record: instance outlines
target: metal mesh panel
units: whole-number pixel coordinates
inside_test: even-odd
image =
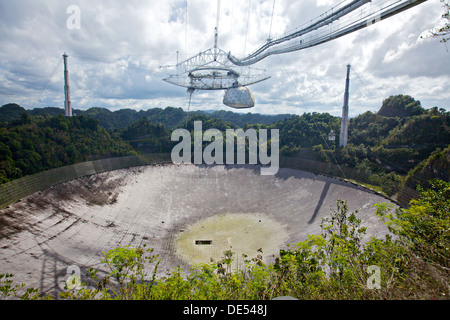
[[[369,182],[370,176],[352,168],[337,165],[332,163],[328,163],[312,160],[303,159],[295,157],[280,157],[280,167],[284,167],[301,170],[336,178],[355,184],[353,181],[357,181],[359,183]],[[417,190],[404,186],[397,195],[395,199],[386,197],[386,196],[380,193],[379,194],[398,204],[403,207],[408,207],[411,200],[414,199],[418,199],[420,195]]]
[[[171,163],[171,154],[150,154],[135,156],[120,157],[90,161],[53,169],[28,176],[0,185],[0,209],[9,205],[36,192],[45,190],[52,186],[85,176],[108,171],[145,165]],[[368,177],[355,169],[341,166],[335,164],[303,159],[296,157],[288,157],[280,156],[280,167],[302,170],[311,172],[340,179],[362,181],[366,181]],[[417,191],[408,187],[404,187],[401,191],[396,201],[402,206],[406,207],[411,199],[416,199],[420,196]]]
[[[144,165],[160,163],[166,163],[170,161],[170,154],[154,154],[143,156],[132,156],[104,159],[84,162],[57,168],[23,177],[4,184],[0,185],[0,209],[5,207],[15,202],[36,192],[45,190],[52,186],[78,178],[98,173],[120,169]]]

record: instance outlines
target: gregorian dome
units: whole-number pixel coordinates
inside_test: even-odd
[[[240,87],[232,88],[226,90],[223,100],[223,104],[224,104],[230,107],[239,109],[244,108],[252,108],[255,104],[255,100],[254,96],[250,90],[247,87],[241,86]]]

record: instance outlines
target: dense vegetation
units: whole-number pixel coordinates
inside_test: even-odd
[[[13,120],[0,128],[0,183],[45,170],[84,161],[105,157],[111,157],[135,154],[134,150],[117,136],[113,136],[100,126],[97,120],[83,116],[67,118],[62,116],[48,117],[32,117],[24,112],[19,120]]]
[[[269,299],[286,295],[302,299],[448,299],[450,292],[450,250],[450,183],[435,179],[428,190],[420,189],[421,197],[413,201],[409,209],[398,209],[394,211],[385,204],[377,204],[377,214],[386,222],[391,233],[382,238],[372,238],[366,242],[362,241],[366,229],[357,217],[357,212],[349,212],[346,201],[338,199],[336,208],[321,223],[322,234],[308,236],[306,240],[290,246],[285,250],[281,250],[273,263],[264,263],[261,249],[255,258],[243,257],[239,266],[233,251],[226,251],[219,261],[208,261],[194,266],[187,272],[178,267],[167,271],[166,276],[158,277],[156,273],[161,260],[155,250],[145,247],[118,247],[103,253],[104,257],[101,261],[109,272],[106,276],[100,276],[97,269],[90,268],[86,276],[88,283],[74,276],[66,282],[66,289],[59,297],[63,299],[118,299],[122,300],[161,299],[206,300],[227,299]],[[24,294],[20,290],[25,284],[14,284],[13,274],[2,274],[0,278],[0,294],[7,296],[14,295],[23,299],[50,299],[41,296],[38,289],[28,288]]]
[[[418,171],[437,152],[445,152],[450,144],[449,112],[442,108],[423,109],[420,102],[407,95],[399,95],[386,98],[377,114],[369,111],[350,119],[348,145],[344,148],[339,147],[340,118],[326,113],[306,113],[302,115],[277,115],[241,114],[228,111],[202,112],[198,111],[187,113],[180,108],[167,107],[136,111],[131,109],[112,111],[101,108],[91,108],[85,111],[75,110],[76,117],[69,119],[62,118],[63,109],[47,108],[27,110],[13,103],[0,107],[0,183],[32,173],[93,158],[139,153],[170,152],[174,144],[170,140],[171,130],[178,128],[185,128],[192,132],[194,121],[202,121],[203,130],[215,128],[223,132],[227,129],[280,129],[280,155],[331,163],[356,170],[359,181],[370,185],[377,186],[377,190],[391,196],[402,190],[403,186],[414,188],[419,184],[426,184],[429,179],[438,178],[447,181],[450,173],[445,155],[441,154],[441,162],[434,162],[433,170],[426,170],[426,175]],[[336,135],[336,141],[330,141],[327,136],[332,130]]]
[[[130,125],[144,117],[154,124],[160,124],[169,129],[173,129],[185,123],[188,116],[203,115],[213,119],[219,119],[226,122],[231,122],[242,128],[246,124],[263,124],[267,125],[280,120],[288,118],[290,114],[270,115],[264,115],[248,113],[244,114],[221,110],[212,112],[198,111],[192,111],[188,113],[181,108],[168,107],[164,109],[160,108],[154,108],[146,110],[123,109],[115,111],[111,111],[104,108],[93,107],[86,110],[80,110],[74,109],[73,114],[77,116],[83,115],[98,120],[100,125],[108,130],[113,129],[121,129]],[[0,108],[0,125],[12,120],[20,119],[21,115],[25,113],[31,116],[51,116],[64,115],[64,110],[56,107],[36,108],[31,110],[27,110],[16,104],[7,104]]]
[[[392,96],[384,100],[382,106],[377,114],[381,116],[390,117],[409,117],[422,114],[424,110],[421,105],[420,102],[409,96],[405,95],[398,95],[396,96]]]
[[[154,124],[145,117],[144,117],[127,127],[119,131],[117,131],[121,138],[128,142],[134,149],[140,153],[170,153],[173,146],[170,138],[171,132],[160,124]]]

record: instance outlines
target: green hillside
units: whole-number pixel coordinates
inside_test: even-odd
[[[191,117],[195,115],[203,115],[211,118],[233,123],[241,128],[247,124],[261,124],[268,125],[280,120],[288,118],[290,114],[272,115],[265,115],[249,113],[238,113],[221,110],[212,112],[196,111],[186,112],[181,108],[168,107],[163,108],[154,108],[146,110],[122,109],[115,111],[111,111],[105,108],[93,107],[86,110],[73,109],[73,115],[84,115],[98,120],[100,125],[106,129],[121,129],[128,126],[144,117],[153,123],[160,124],[169,129],[173,129],[185,123],[187,116]],[[51,116],[64,115],[64,109],[55,107],[36,108],[31,110],[27,110],[16,104],[7,104],[0,108],[0,123],[5,123],[14,120],[20,119],[21,115],[26,113],[32,116]]]
[[[131,146],[135,150],[140,153],[170,153],[173,145],[170,138],[171,132],[160,124],[154,124],[146,117],[144,117],[127,127],[118,131],[119,136]]]
[[[49,169],[84,161],[101,158],[136,154],[133,149],[119,137],[111,134],[99,124],[97,120],[85,116],[69,117],[58,116],[52,117],[31,117],[26,114],[19,120],[15,120],[4,126],[0,126],[0,183],[27,175]]]
[[[404,95],[398,95],[394,96],[391,96],[384,100],[382,105],[380,109],[377,114],[381,116],[390,117],[411,117],[411,116],[423,114],[425,111],[420,102],[416,100],[410,96]]]
[[[418,174],[425,161],[450,145],[449,112],[442,108],[424,109],[420,102],[407,95],[396,95],[384,100],[379,112],[373,113],[369,111],[350,119],[348,145],[343,148],[339,147],[340,118],[326,113],[305,113],[301,115],[264,115],[226,111],[204,112],[197,111],[188,113],[179,108],[168,107],[144,110],[122,109],[114,112],[104,108],[91,108],[87,110],[74,110],[75,118],[63,118],[63,109],[51,107],[27,110],[14,103],[0,107],[0,181],[6,181],[39,171],[94,158],[135,153],[169,152],[175,143],[169,140],[173,129],[185,127],[192,132],[194,121],[202,121],[203,130],[214,128],[221,130],[242,128],[269,129],[278,129],[280,133],[280,155],[326,162],[355,169],[360,175],[361,181],[374,185],[391,197],[401,189],[406,181],[408,187],[416,187],[411,181],[421,181],[430,175]],[[434,170],[438,170],[448,162],[448,158],[435,164]],[[330,141],[327,136],[333,130],[336,134],[336,141]],[[411,180],[413,174],[421,177]]]

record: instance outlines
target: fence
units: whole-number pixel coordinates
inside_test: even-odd
[[[4,184],[0,185],[0,209],[4,207],[36,192],[44,190],[52,186],[78,178],[108,171],[158,163],[166,163],[170,161],[170,154],[150,154],[152,155],[118,157],[84,162],[57,168],[27,176],[20,178]]]
[[[373,185],[374,183],[370,178],[371,174],[360,171],[350,167],[336,165],[332,163],[303,159],[295,157],[280,157],[280,167],[283,167],[301,170],[345,180],[350,182],[364,185],[365,183]],[[414,189],[405,186],[404,185],[394,198],[388,198],[391,200],[398,203],[401,207],[407,207],[412,199],[419,199],[419,193]],[[415,181],[418,183],[423,183],[423,181]],[[383,187],[380,185],[374,184],[379,187]]]
[[[26,176],[16,180],[0,185],[0,209],[4,208],[11,204],[36,192],[45,190],[52,186],[78,178],[108,171],[152,164],[172,163],[170,153],[162,154],[149,154],[134,156],[119,157],[85,162],[53,169]],[[280,157],[280,167],[290,168],[307,171],[322,175],[360,182],[367,182],[368,176],[354,169],[329,163],[303,159],[295,157]],[[397,203],[404,207],[408,205],[410,200],[418,198],[418,194],[416,190],[406,187],[401,190],[397,199]]]

